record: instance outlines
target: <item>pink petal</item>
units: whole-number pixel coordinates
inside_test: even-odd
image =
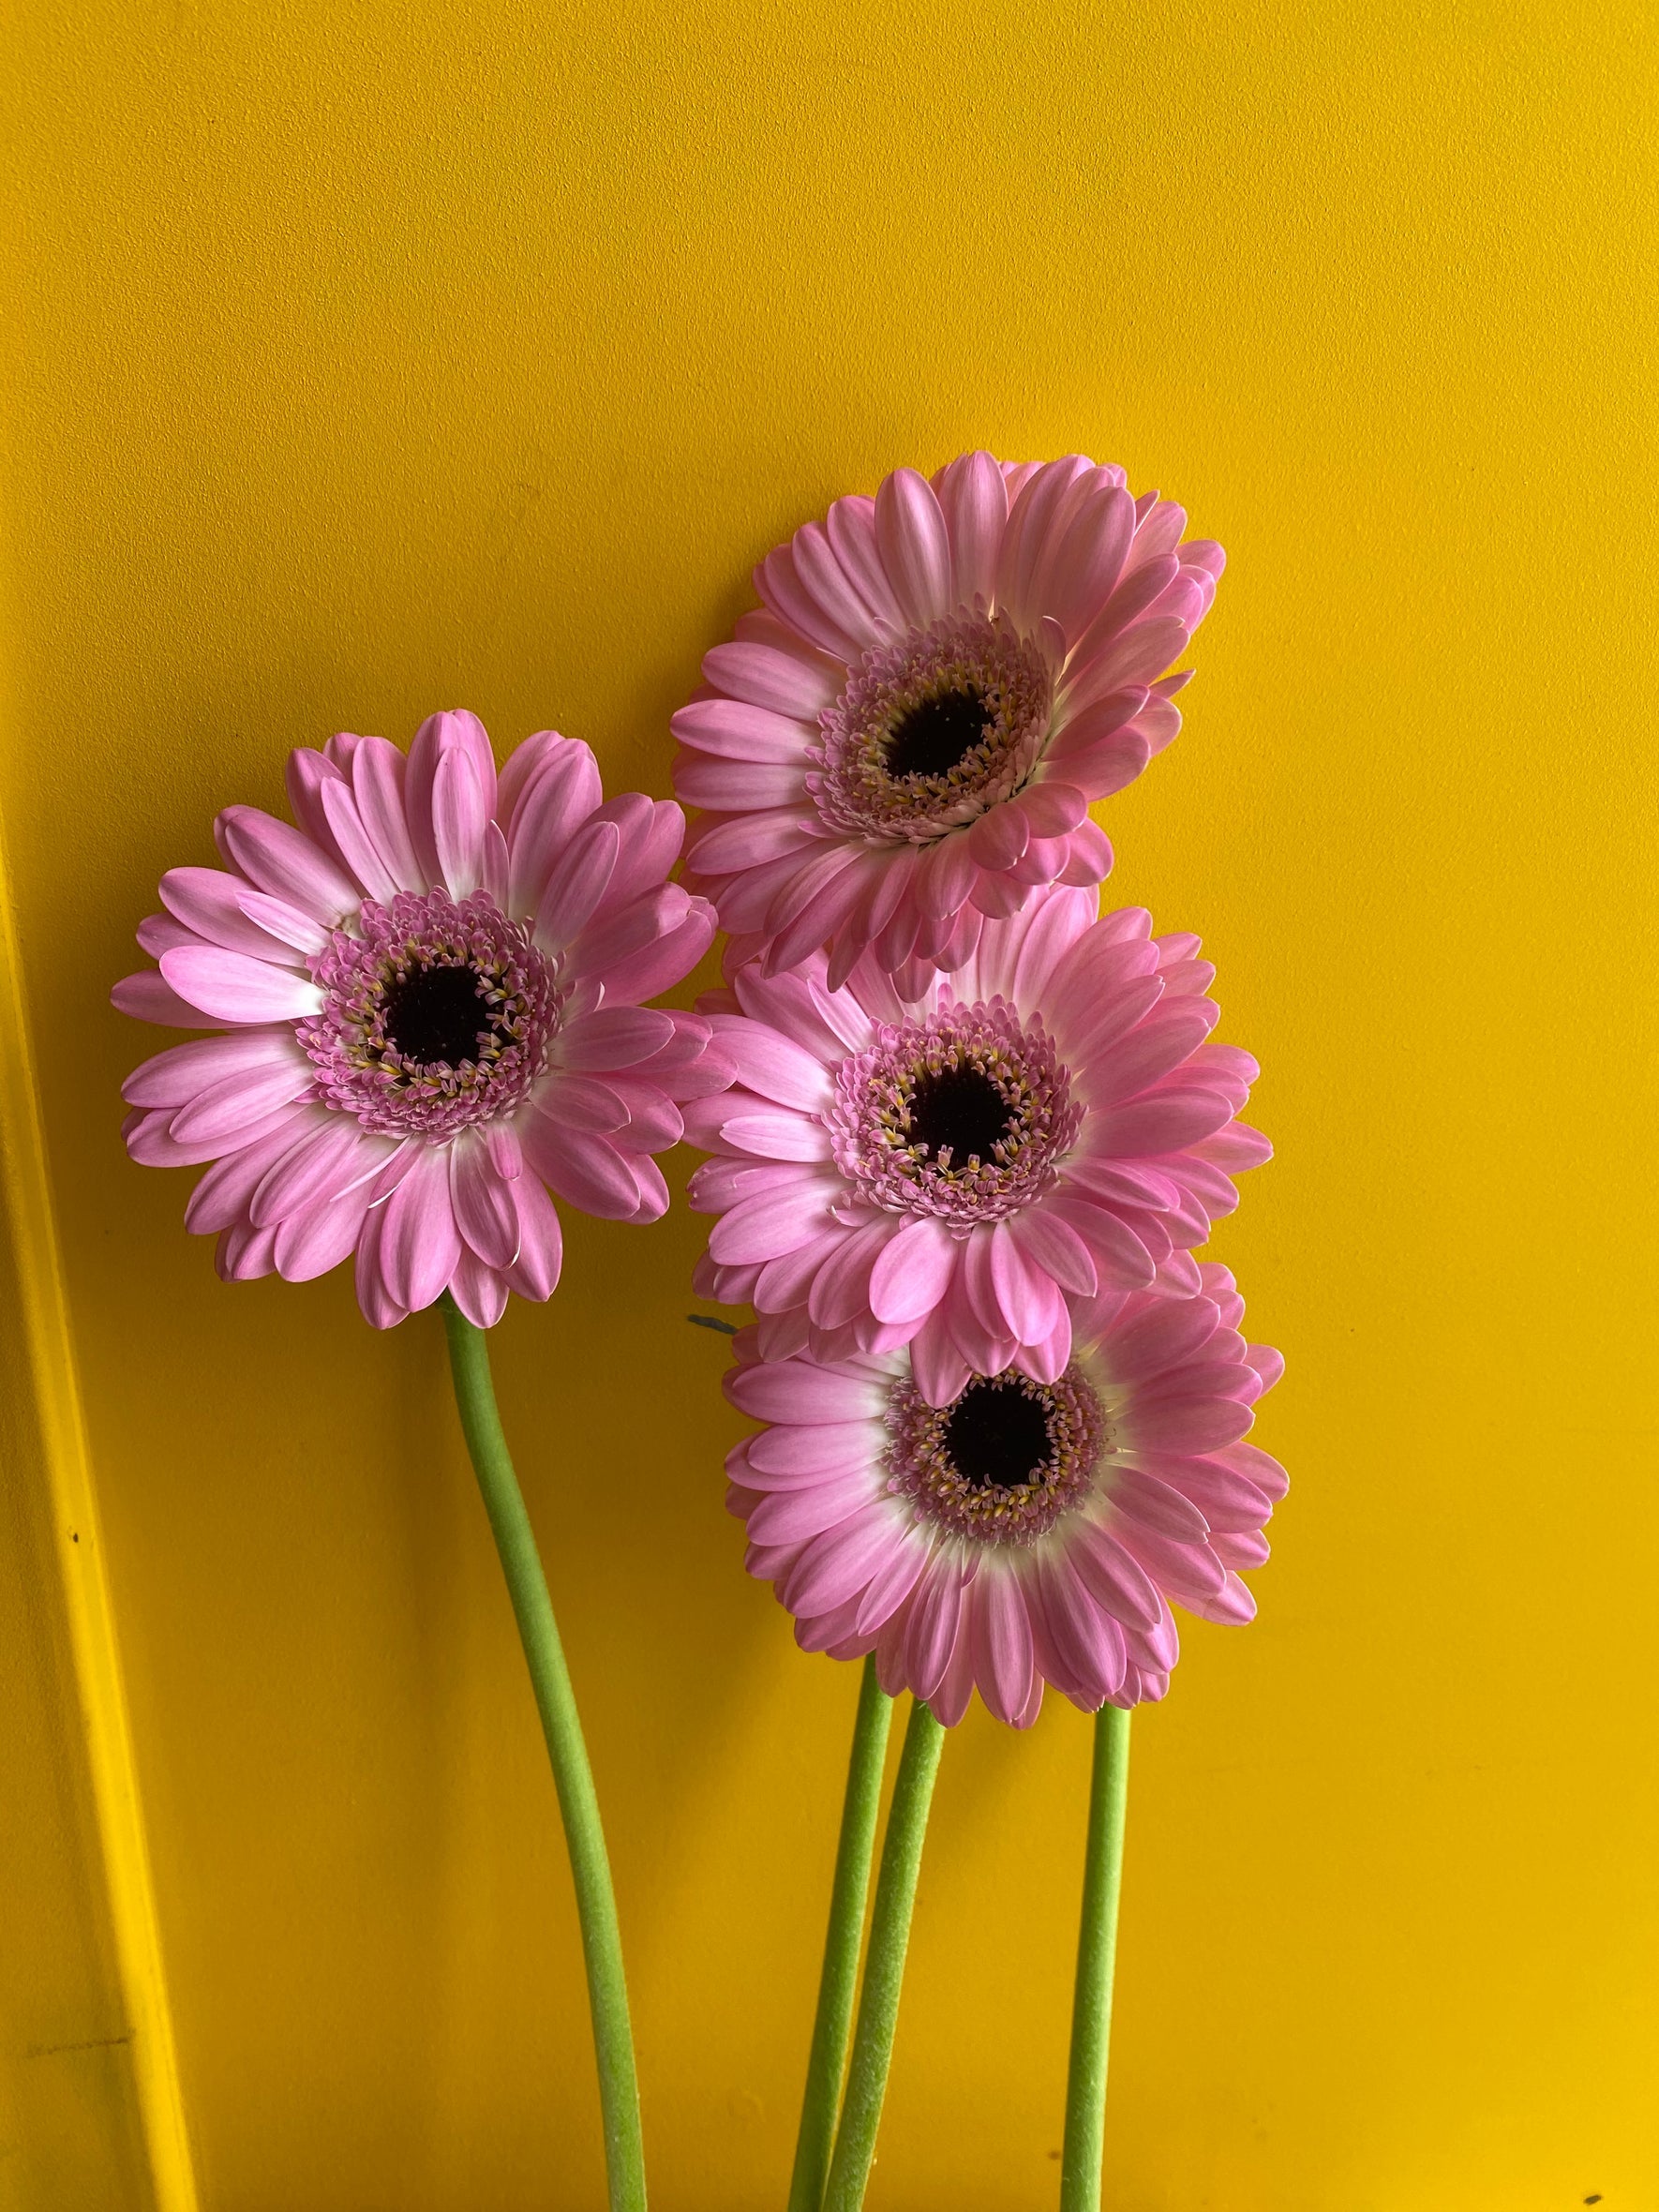
[[[830,1138],[821,1120],[815,1116],[782,1113],[739,1113],[726,1117],[720,1131],[725,1144],[743,1153],[792,1161],[827,1160],[831,1157]]]
[[[952,462],[939,476],[935,489],[951,545],[953,575],[952,596],[957,603],[971,606],[977,599],[989,607],[994,590],[998,554],[1007,522],[1009,493],[1000,470],[990,454],[978,450]]]
[[[1226,1571],[1204,1544],[1178,1544],[1126,1521],[1118,1522],[1115,1532],[1124,1549],[1135,1559],[1160,1590],[1195,1610],[1209,1599],[1221,1595],[1226,1586]]]
[[[356,884],[311,841],[292,826],[249,806],[233,806],[223,811],[215,822],[215,837],[224,854],[257,888],[281,899],[331,928],[357,910],[362,895]]]
[[[965,835],[954,834],[939,839],[919,869],[917,879],[918,894],[928,913],[940,917],[953,916],[965,903],[979,870]]]
[[[967,833],[968,848],[975,861],[983,869],[997,871],[1009,867],[1023,855],[1030,835],[1030,824],[1019,810],[1006,803],[996,805],[978,817]]]
[[[905,1323],[921,1321],[945,1296],[956,1266],[957,1243],[943,1222],[932,1217],[919,1217],[907,1223],[883,1248],[872,1273],[869,1290],[870,1308],[876,1318],[886,1323]]]
[[[416,857],[429,882],[436,884],[445,877],[437,834],[438,784],[441,767],[447,757],[457,755],[468,763],[476,785],[476,796],[485,820],[495,812],[498,780],[489,739],[478,718],[465,710],[434,714],[422,723],[411,745],[405,781],[406,812]],[[471,801],[456,798],[453,788],[445,800],[453,859],[463,857],[453,841],[465,823]]]
[[[682,803],[718,812],[741,813],[800,805],[808,794],[802,767],[793,762],[767,764],[751,761],[721,760],[690,754],[680,755],[675,770],[675,791]]]
[[[242,877],[211,868],[184,867],[171,870],[161,878],[160,894],[170,912],[200,937],[220,947],[263,961],[303,968],[305,959],[289,939],[279,939],[247,915],[240,903],[241,896],[254,896]],[[327,941],[318,926],[301,916],[297,919],[318,934],[314,950]]]
[[[745,1447],[749,1467],[765,1487],[790,1487],[857,1470],[867,1473],[877,1466],[889,1442],[884,1423],[861,1419],[774,1427],[748,1440]]]
[[[1173,617],[1154,614],[1127,629],[1100,656],[1090,676],[1101,694],[1126,685],[1150,682],[1185,650],[1190,634],[1185,624]]]
[[[1154,1402],[1138,1394],[1124,1410],[1121,1419],[1121,1435],[1127,1446],[1203,1454],[1235,1442],[1249,1427],[1252,1418],[1248,1406],[1233,1397],[1211,1396],[1185,1396]]]
[[[1129,1628],[1154,1627],[1163,1615],[1162,1602],[1153,1582],[1123,1546],[1096,1524],[1077,1517],[1069,1525],[1068,1558],[1085,1588],[1109,1615]]]
[[[727,1397],[739,1410],[758,1420],[793,1423],[833,1424],[879,1419],[885,1403],[885,1388],[868,1373],[843,1368],[827,1368],[803,1360],[791,1360],[728,1369],[722,1384]]]
[[[1033,838],[1047,839],[1062,837],[1076,828],[1086,816],[1088,803],[1083,792],[1067,783],[1048,777],[1028,785],[1012,802],[1024,816]]]
[[[289,1282],[309,1281],[330,1271],[354,1251],[369,1205],[369,1189],[365,1183],[331,1201],[322,1201],[286,1218],[276,1226],[272,1254],[276,1271]]]
[[[469,1248],[491,1269],[509,1269],[516,1260],[519,1240],[517,1212],[511,1188],[498,1173],[483,1143],[463,1133],[449,1148],[451,1196],[456,1226]]]
[[[878,632],[896,635],[905,628],[905,620],[880,555],[874,498],[851,494],[833,501],[826,516],[825,531],[839,563],[869,611]]]
[[[1039,1551],[1036,1564],[1047,1625],[1063,1656],[1079,1681],[1094,1691],[1097,1703],[1109,1698],[1123,1683],[1127,1659],[1125,1639],[1117,1622],[1099,1607],[1063,1552],[1043,1548]]]
[[[1039,1203],[1009,1218],[1009,1231],[1026,1260],[1051,1278],[1061,1289],[1081,1296],[1091,1296],[1098,1288],[1097,1271],[1089,1248],[1078,1232],[1062,1217]]]
[[[828,1209],[836,1185],[809,1175],[787,1188],[743,1200],[719,1220],[710,1233],[709,1250],[722,1265],[761,1263],[799,1249],[805,1244],[821,1241],[826,1258],[830,1243],[840,1239]]]
[[[248,1280],[272,1273],[275,1265],[274,1248],[276,1233],[272,1230],[256,1230],[247,1223],[239,1223],[225,1231],[219,1238],[215,1254],[216,1272],[227,1282]]]
[[[307,746],[291,751],[285,765],[284,779],[291,811],[301,830],[330,859],[340,859],[322,804],[322,791],[328,784],[343,784],[346,780],[346,764]]]
[[[942,1306],[930,1315],[909,1343],[912,1378],[924,1401],[936,1408],[948,1406],[965,1388],[971,1374],[970,1363],[955,1341],[951,1314]]]
[[[453,898],[463,899],[478,888],[483,876],[485,830],[488,818],[485,790],[469,752],[457,746],[445,750],[439,758],[433,779],[431,798],[433,840],[441,876]]]
[[[598,768],[589,748],[578,741],[558,738],[525,786],[508,827],[511,909],[516,915],[533,914],[542,901],[552,867],[599,807],[603,795]]]
[[[486,1329],[496,1325],[504,1312],[510,1291],[506,1278],[487,1265],[471,1251],[463,1248],[447,1288],[463,1314],[474,1326]]]
[[[660,883],[590,921],[573,945],[573,964],[582,975],[603,977],[635,953],[676,931],[692,908],[690,895],[678,884]]]
[[[198,1182],[186,1206],[186,1229],[195,1233],[215,1233],[244,1218],[254,1192],[268,1169],[298,1142],[310,1125],[304,1119],[277,1126],[250,1144],[221,1158]]]
[[[808,1306],[811,1322],[821,1331],[834,1331],[869,1312],[871,1274],[894,1233],[893,1217],[883,1217],[844,1237],[829,1253],[812,1279]]]
[[[558,1126],[538,1113],[529,1116],[519,1130],[529,1162],[554,1192],[584,1212],[602,1218],[627,1218],[633,1214],[639,1200],[632,1170],[614,1145],[602,1137]]]
[[[815,726],[746,702],[718,697],[694,701],[671,716],[670,728],[682,744],[698,754],[730,761],[779,764],[801,760],[819,736]],[[753,651],[757,649],[728,648],[727,650]]]
[[[1092,488],[1110,481],[1098,473],[1084,456],[1074,455],[1036,468],[1016,497],[1010,494],[1010,514],[1000,555],[996,590],[998,603],[1023,629],[1035,630],[1048,611],[1037,594],[1039,575],[1053,571],[1053,553]]]
[[[1126,1463],[1113,1465],[1106,1484],[1114,1513],[1150,1532],[1188,1544],[1203,1544],[1209,1533],[1209,1525],[1198,1506],[1182,1492],[1143,1469]]]
[[[559,1034],[553,1050],[556,1065],[574,1071],[603,1071],[629,1068],[649,1058],[675,1037],[675,1025],[666,1011],[624,1006],[605,1007],[579,1018]]]
[[[1267,1139],[1248,1125],[1234,1120],[1224,1128],[1203,1140],[1192,1148],[1201,1159],[1213,1164],[1229,1173],[1239,1173],[1262,1164],[1273,1157],[1273,1146]]]
[[[849,635],[830,619],[805,589],[798,576],[790,546],[781,546],[773,550],[754,571],[754,586],[764,605],[801,637],[844,664],[857,660],[866,640]]]
[[[1137,1453],[1136,1457],[1169,1487],[1190,1499],[1211,1531],[1221,1534],[1259,1531],[1273,1510],[1273,1500],[1260,1486],[1222,1463],[1221,1457]],[[1232,1446],[1230,1452],[1249,1447]]]
[[[260,1127],[279,1108],[291,1103],[311,1089],[315,1072],[308,1062],[290,1056],[262,1065],[232,1071],[207,1084],[173,1114],[169,1132],[182,1143],[222,1143],[243,1130]]]
[[[1214,1025],[1217,1010],[1209,1001],[1177,999],[1151,1009],[1132,1032],[1123,1038],[1098,1067],[1090,1069],[1084,1081],[1085,1092],[1093,1105],[1104,1106],[1130,1099],[1188,1060]]]
[[[833,627],[862,650],[874,642],[878,634],[873,609],[838,558],[823,525],[814,522],[798,531],[789,547],[799,586]]]
[[[120,1129],[130,1158],[141,1164],[164,1168],[200,1165],[230,1150],[239,1151],[273,1134],[290,1138],[304,1123],[306,1108],[296,1105],[273,1109],[262,1118],[241,1124],[231,1137],[211,1136],[184,1140],[172,1133],[170,1111],[136,1109],[125,1117]]]
[[[1139,1382],[1186,1365],[1215,1337],[1218,1325],[1217,1310],[1206,1297],[1189,1300],[1156,1300],[1113,1331],[1105,1355],[1113,1382]]]
[[[306,1133],[268,1169],[248,1202],[248,1216],[257,1227],[273,1226],[294,1211],[339,1195],[386,1156],[386,1142],[370,1137],[351,1116],[312,1109]]]
[[[1063,1312],[1063,1303],[1055,1285],[1026,1262],[1005,1222],[998,1222],[992,1234],[990,1277],[996,1302],[1009,1332],[1024,1343],[1037,1343],[1051,1336]]]
[[[926,1536],[914,1530],[904,1530],[894,1541],[894,1546],[884,1563],[878,1564],[858,1603],[854,1625],[856,1634],[865,1637],[882,1628],[903,1607],[929,1563],[934,1547]]]
[[[421,1310],[434,1302],[448,1284],[463,1248],[451,1201],[448,1159],[443,1147],[428,1147],[385,1203],[380,1257],[386,1285],[393,1298],[408,1311]]]
[[[1124,488],[1107,486],[1082,504],[1060,540],[1043,595],[1043,603],[1059,623],[1069,644],[1075,645],[1111,593],[1128,556],[1134,531],[1134,502]]]
[[[535,914],[535,941],[547,951],[560,952],[581,932],[599,906],[617,865],[620,845],[620,831],[614,823],[599,821],[577,831],[550,868]]]
[[[1100,884],[1111,872],[1113,862],[1113,847],[1103,832],[1094,821],[1085,821],[1072,834],[1070,842],[1070,859],[1055,881],[1068,886],[1087,887]]]
[[[546,1190],[532,1176],[521,1175],[509,1185],[518,1218],[518,1253],[507,1278],[510,1288],[519,1295],[539,1302],[550,1297],[560,1279],[562,1251],[561,1228],[556,1208]]]
[[[178,949],[161,955],[161,974],[181,998],[214,1018],[247,1024],[300,1019],[321,1009],[323,994],[308,978],[240,953],[205,947]]]
[[[957,1645],[962,1618],[964,1588],[960,1570],[949,1555],[935,1555],[922,1577],[912,1602],[904,1642],[904,1670],[916,1696],[931,1702],[944,1678]]]
[[[353,788],[342,779],[333,779],[320,786],[320,802],[336,846],[369,897],[385,904],[404,888],[381,856],[377,844],[365,826]]]
[[[420,866],[408,824],[405,802],[407,763],[402,750],[382,738],[364,738],[351,757],[351,784],[359,820],[379,857],[386,877],[400,890],[418,892],[428,889],[429,880]]]
[[[1106,1206],[1093,1204],[1084,1192],[1073,1188],[1047,1197],[1043,1210],[1057,1217],[1076,1231],[1090,1252],[1100,1286],[1114,1289],[1142,1289],[1152,1283],[1155,1263],[1134,1232]]]
[[[914,469],[904,468],[891,472],[878,488],[875,503],[876,536],[883,564],[900,605],[911,626],[921,631],[949,611],[953,603],[951,550],[945,518],[930,483]]]
[[[801,650],[787,651],[764,644],[737,641],[717,646],[704,656],[703,672],[708,681],[727,695],[811,727],[815,726],[817,715],[834,701],[844,679],[840,667]]]
[[[370,1207],[358,1240],[355,1271],[355,1288],[360,1308],[372,1326],[384,1329],[397,1324],[407,1317],[407,1308],[395,1299],[387,1285],[381,1256],[385,1222],[385,1208]]]
[[[296,1044],[291,1028],[248,1029],[192,1040],[171,1048],[142,1063],[122,1083],[121,1095],[128,1103],[148,1108],[181,1108],[228,1076],[259,1070],[309,1068],[309,1063]]]
[[[1016,1572],[999,1564],[985,1568],[979,1579],[972,1623],[975,1671],[980,1694],[994,1715],[1011,1725],[1020,1717],[1030,1696],[1033,1678],[1033,1642],[1024,1596]]]
[[[847,919],[866,884],[859,856],[831,847],[828,864],[814,863],[809,898],[787,925],[780,928],[766,957],[768,974],[793,967],[827,940]]]
[[[1088,1142],[1101,1150],[1123,1157],[1156,1156],[1176,1152],[1188,1143],[1213,1135],[1232,1119],[1232,1103],[1213,1092],[1157,1092],[1128,1104],[1110,1107],[1092,1116]],[[184,960],[188,954],[171,954],[166,960]]]
[[[889,1557],[901,1527],[891,1502],[884,1499],[853,1513],[844,1521],[809,1541],[782,1582],[779,1592],[791,1610],[807,1615],[821,1613],[856,1596]]]
[[[801,855],[818,840],[816,810],[804,805],[753,813],[713,822],[699,830],[687,850],[687,863],[702,878],[716,876],[774,862],[789,855]]]
[[[749,1532],[755,1541],[769,1545],[798,1545],[840,1526],[870,1501],[870,1475],[863,1471],[821,1480],[813,1486],[773,1491],[756,1497],[745,1515]]]
[[[180,996],[155,969],[145,969],[120,979],[111,990],[111,1003],[120,1011],[135,1019],[159,1025],[190,1028],[211,1027],[216,1025],[202,1010]]]

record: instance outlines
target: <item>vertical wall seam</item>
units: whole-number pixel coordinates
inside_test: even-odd
[[[134,2083],[157,2212],[199,2212],[128,1718],[73,1354],[31,1039],[23,997],[10,877],[0,824],[0,1060],[7,1078],[0,1086],[0,1154],[38,1426],[50,1488],[54,1556],[64,1598],[120,1988],[128,2028]]]

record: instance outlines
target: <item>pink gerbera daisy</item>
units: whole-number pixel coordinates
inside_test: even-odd
[[[651,1157],[680,1137],[680,1102],[723,1084],[730,1072],[701,1019],[639,1004],[684,977],[712,939],[712,908],[665,880],[683,840],[680,809],[634,793],[606,802],[590,748],[548,731],[527,740],[498,777],[486,732],[470,712],[429,717],[406,755],[384,739],[344,735],[290,756],[287,785],[300,829],[247,806],[226,809],[214,827],[225,868],[178,867],[161,879],[164,912],[141,925],[139,943],[160,963],[115,986],[115,1006],[142,1020],[221,1032],[160,1053],[127,1080],[128,1151],[145,1165],[215,1164],[191,1194],[187,1226],[218,1235],[217,1264],[225,1278],[317,1277],[355,1251],[358,1300],[370,1323],[387,1327],[448,1291],[479,1327],[497,1322],[510,1292],[546,1300],[560,1272],[561,1231],[547,1188],[587,1213],[642,1222],[664,1213],[668,1192]]]
[[[994,1374],[1012,1364],[1040,1383],[1055,1382],[1072,1355],[1072,1306],[1100,1291],[1196,1292],[1201,1276],[1189,1252],[1237,1203],[1232,1173],[1270,1157],[1267,1141],[1237,1120],[1258,1069],[1242,1050],[1206,1041],[1218,1011],[1203,994],[1215,973],[1191,935],[1153,936],[1146,913],[1129,908],[1097,918],[1097,892],[1047,888],[1018,916],[987,931],[967,963],[935,978],[919,1005],[903,1000],[874,960],[861,961],[839,991],[830,987],[821,952],[794,973],[768,979],[755,963],[737,967],[729,987],[699,1001],[736,1072],[737,1088],[687,1107],[687,1135],[718,1156],[696,1171],[688,1192],[695,1208],[719,1215],[696,1279],[704,1295],[756,1307],[767,1357],[810,1349],[823,1360],[911,1345],[915,1382],[931,1404],[950,1402],[972,1373]]]
[[[1155,492],[1131,499],[1122,470],[1075,456],[1045,465],[1005,465],[977,451],[927,479],[908,468],[889,474],[874,498],[845,497],[762,561],[754,578],[765,610],[740,619],[736,639],[705,657],[706,692],[676,715],[678,796],[706,813],[688,848],[688,879],[711,897],[742,952],[777,973],[827,947],[831,985],[841,982],[866,946],[912,997],[932,967],[958,968],[971,956],[984,919],[1018,912],[1038,884],[1097,885],[1110,872],[1111,847],[1086,808],[1129,783],[1181,726],[1173,697],[1187,677],[1165,675],[1210,605],[1224,556],[1212,541],[1181,542],[1187,516]]]
[[[1213,1622],[1248,1622],[1256,1607],[1238,1573],[1266,1560],[1263,1527],[1288,1486],[1281,1467],[1244,1439],[1255,1402],[1282,1371],[1278,1353],[1240,1338],[1243,1306],[1226,1268],[1204,1264],[1198,1295],[1179,1300],[1141,1293],[1105,1292],[1081,1304],[1070,1360],[1044,1382],[1013,1370],[972,1376],[942,1405],[919,1391],[905,1352],[819,1363],[808,1356],[765,1361],[751,1329],[740,1334],[726,1392],[741,1412],[770,1425],[730,1453],[728,1504],[747,1524],[749,1571],[773,1583],[803,1648],[852,1658],[874,1650],[885,1690],[910,1689],[948,1726],[961,1720],[975,1688],[996,1717],[1022,1727],[1036,1719],[1046,1681],[1085,1710],[1161,1698],[1178,1651],[1169,1600]]]

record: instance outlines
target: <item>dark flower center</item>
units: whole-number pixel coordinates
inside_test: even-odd
[[[382,1019],[387,1039],[405,1064],[455,1066],[478,1057],[481,1038],[495,1033],[499,1026],[484,998],[475,970],[463,964],[417,968],[390,985],[382,1003]]]
[[[1034,1484],[1056,1449],[1049,1429],[1049,1409],[1019,1382],[976,1377],[953,1406],[945,1423],[945,1446],[959,1475],[979,1492],[994,1486],[1011,1492]]]
[[[978,1378],[971,1382],[946,1418],[943,1442],[961,1478],[975,1489],[995,1487],[1013,1488],[1032,1486],[1054,1457],[1054,1445],[1045,1402],[1014,1381]]]
[[[894,778],[947,775],[981,741],[987,722],[994,718],[979,687],[971,685],[937,693],[905,710],[893,727],[887,743],[884,763],[888,774]]]
[[[960,1165],[975,1155],[983,1162],[991,1161],[994,1145],[1012,1131],[1014,1111],[989,1075],[970,1065],[956,1065],[933,1072],[924,1071],[917,1078],[909,1099],[908,1141],[938,1160],[948,1148],[953,1164]]]

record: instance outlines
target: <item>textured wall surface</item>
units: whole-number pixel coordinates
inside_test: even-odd
[[[1232,555],[1176,747],[1108,809],[1119,897],[1207,938],[1229,1038],[1263,1060],[1256,1115],[1281,1149],[1217,1241],[1291,1368],[1258,1432],[1293,1472],[1252,1630],[1191,1629],[1169,1704],[1138,1721],[1108,2169],[1119,2212],[1534,2212],[1659,2203],[1651,2092],[1659,2043],[1659,1790],[1654,1780],[1653,815],[1652,27],[1633,7],[1293,0],[1248,6],[711,0],[710,6],[22,0],[13,54],[19,181],[3,814],[73,1343],[122,1657],[182,2084],[204,2212],[576,2212],[603,2195],[575,1922],[531,1700],[443,1382],[436,1319],[372,1336],[342,1278],[225,1289],[180,1224],[186,1180],[127,1164],[116,1083],[149,1043],[105,1004],[164,866],[206,859],[218,804],[278,804],[286,748],[471,705],[505,747],[549,724],[595,744],[611,787],[667,792],[668,715],[748,597],[751,562],[838,492],[982,442],[1014,457],[1085,450],[1180,499]],[[661,2212],[758,2212],[782,2201],[856,1680],[799,1654],[722,1508],[721,1341],[682,1323],[700,1225],[680,1210],[651,1230],[572,1222],[562,1290],[498,1332],[504,1410],[545,1541],[613,1836]],[[1054,2202],[1089,1725],[1057,1703],[1025,1739],[974,1717],[947,1747],[872,2212],[1014,2212]],[[92,2039],[111,2033],[92,1916],[62,1977]],[[127,2091],[107,2054],[84,2080],[85,2125],[125,2156]],[[67,1929],[63,1860],[12,1840],[8,1879]],[[31,2124],[22,2088],[0,2105],[15,2155]]]

